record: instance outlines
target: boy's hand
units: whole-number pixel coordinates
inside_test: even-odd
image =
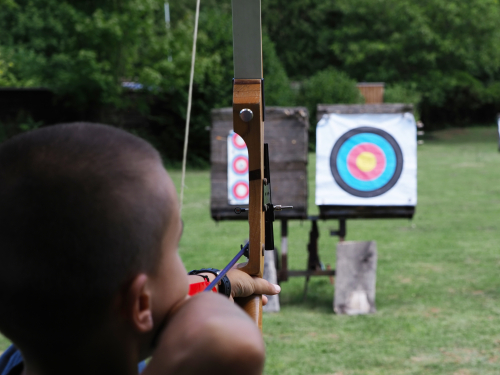
[[[231,299],[251,296],[255,294],[259,295],[263,294],[263,304],[267,304],[267,297],[264,295],[276,295],[282,290],[278,285],[272,284],[263,278],[253,277],[237,269],[234,268],[227,272],[227,275],[231,283]]]

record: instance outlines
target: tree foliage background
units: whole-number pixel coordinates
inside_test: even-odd
[[[448,125],[462,125],[478,122],[491,122],[495,112],[500,111],[500,7],[498,0],[428,0],[415,2],[408,0],[306,0],[298,2],[289,2],[285,0],[267,0],[265,4],[264,19],[271,39],[276,40],[278,55],[291,79],[302,79],[318,71],[332,66],[343,71],[359,82],[386,82],[391,101],[399,99],[393,95],[397,92],[402,94],[401,100],[411,97],[420,99],[418,103],[426,127],[433,129]],[[300,39],[300,43],[293,42]]]
[[[498,0],[427,0],[416,2],[405,0],[267,0],[262,2],[264,35],[263,46],[267,105],[306,105],[313,120],[317,103],[355,103],[361,100],[354,83],[364,81],[386,81],[386,102],[414,102],[428,129],[490,121],[500,109],[500,5]],[[195,0],[170,0],[171,22],[169,29],[165,25],[164,0],[0,0],[0,87],[46,87],[53,91],[58,104],[70,108],[78,119],[104,122],[126,127],[156,144],[168,160],[180,159],[185,122],[194,19]],[[210,109],[231,105],[232,52],[231,8],[229,0],[202,0],[195,77],[190,144],[192,162],[201,165],[207,162],[209,149],[207,128],[210,124]],[[143,88],[133,93],[121,86],[124,81],[139,82]],[[127,121],[131,114],[140,114],[148,122],[134,125]]]

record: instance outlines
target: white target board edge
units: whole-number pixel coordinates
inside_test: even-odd
[[[499,138],[500,140],[500,115],[498,115],[497,120],[498,132]]]

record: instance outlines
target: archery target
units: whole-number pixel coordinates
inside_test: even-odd
[[[333,114],[325,115],[317,127],[317,163],[316,186],[316,205],[416,205],[416,126],[414,118],[409,112],[405,114],[367,114],[347,115]]]
[[[243,139],[235,132],[231,131],[227,138],[227,152],[228,150],[227,177],[228,201],[230,205],[247,205],[249,202],[249,183],[248,172],[249,168],[247,147]]]
[[[401,150],[399,146],[392,136],[383,130],[371,127],[361,127],[347,132],[337,140],[332,150],[330,161],[331,172],[338,185],[348,193],[360,197],[375,197],[388,191],[396,184],[401,174],[404,162]]]

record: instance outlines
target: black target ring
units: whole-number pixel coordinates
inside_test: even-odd
[[[351,130],[342,135],[337,141],[332,150],[330,158],[330,166],[333,177],[339,186],[348,193],[355,196],[365,198],[370,198],[382,195],[391,189],[398,181],[402,173],[404,161],[402,152],[400,147],[396,140],[388,133],[381,129],[370,127],[360,127]],[[352,164],[348,165],[347,161],[350,153],[358,146],[377,148],[382,151],[382,154],[385,160],[375,160],[380,163],[384,162],[386,167],[379,176],[371,180],[364,180],[358,176],[363,173],[358,171],[358,175],[351,173],[353,169]]]

